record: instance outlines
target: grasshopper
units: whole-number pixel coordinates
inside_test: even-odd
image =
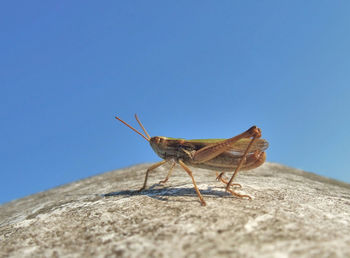
[[[163,160],[154,164],[147,169],[143,186],[138,190],[141,191],[146,188],[148,177],[150,172],[160,166],[166,163],[171,163],[170,169],[165,179],[159,182],[163,184],[167,182],[176,164],[179,164],[187,173],[191,178],[196,192],[202,205],[205,206],[206,204],[197,186],[191,170],[188,166],[212,170],[221,172],[220,174],[216,171],[217,179],[226,184],[225,190],[233,195],[241,198],[245,197],[251,199],[250,195],[242,195],[232,190],[230,186],[236,186],[241,187],[241,184],[232,184],[233,180],[239,171],[248,170],[256,168],[263,164],[266,158],[265,150],[268,148],[268,142],[261,138],[261,130],[254,125],[244,132],[238,135],[228,139],[199,139],[189,140],[178,138],[174,138],[159,136],[150,137],[135,113],[135,118],[145,134],[143,134],[127,123],[118,117],[115,118],[146,139],[150,144],[152,148],[156,153]],[[234,171],[229,181],[223,178],[224,172]]]

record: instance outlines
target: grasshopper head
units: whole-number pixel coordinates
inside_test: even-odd
[[[166,143],[166,139],[165,137],[157,136],[153,136],[155,137],[151,137],[149,141],[152,148],[157,154],[159,156],[162,158],[165,158],[166,154],[166,149],[165,147]]]

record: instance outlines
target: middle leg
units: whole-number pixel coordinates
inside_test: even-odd
[[[193,176],[192,173],[192,171],[186,166],[184,162],[181,159],[178,161],[179,163],[182,167],[188,174],[191,178],[196,192],[200,200],[202,206],[205,206],[206,204],[206,203],[203,198],[197,186]]]
[[[168,180],[171,175],[174,168],[176,164],[175,161],[174,161],[171,166],[169,171],[165,179],[161,181],[159,181],[159,184],[165,184]]]

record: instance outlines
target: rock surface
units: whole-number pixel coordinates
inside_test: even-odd
[[[0,257],[138,257],[142,256],[163,257],[350,257],[350,185],[318,176],[314,174],[272,163],[266,163],[255,170],[240,173],[235,180],[243,185],[237,192],[252,195],[252,200],[236,198],[224,192],[223,184],[215,180],[215,172],[193,168],[195,179],[207,203],[205,207],[201,206],[187,174],[178,167],[174,170],[173,175],[164,186],[154,184],[164,178],[168,168],[160,168],[153,172],[148,181],[151,188],[140,193],[132,192],[142,186],[145,170],[151,164],[143,164],[102,174],[17,200],[0,206]]]

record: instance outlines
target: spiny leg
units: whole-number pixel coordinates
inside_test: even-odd
[[[228,181],[224,178],[223,177],[223,176],[225,172],[221,172],[220,175],[217,171],[216,173],[216,180],[219,181],[219,180],[226,185],[228,184]],[[232,185],[231,183],[231,186],[235,186],[240,188],[242,187],[241,185],[237,183],[233,183]]]
[[[165,179],[159,182],[159,184],[165,184],[168,180],[171,175],[174,168],[176,164],[177,163],[173,162],[167,175]]]
[[[232,176],[228,183],[227,182],[226,191],[228,191],[232,193],[230,194],[233,194],[231,191],[230,188],[230,186],[234,178],[243,164],[246,160],[246,157],[249,150],[252,145],[257,138],[257,137],[261,135],[261,134],[259,135],[254,135],[251,141],[247,147],[241,159]],[[235,193],[236,194],[233,195],[238,195],[236,196],[240,195]],[[251,199],[250,196],[249,198]]]
[[[230,192],[232,195],[242,198],[246,197],[251,200],[252,198],[248,195],[242,195],[237,193],[230,189],[226,190],[226,191]],[[217,173],[219,172],[216,172],[217,178],[221,180],[221,182],[223,182],[226,186],[228,183],[223,177],[222,179],[222,175],[225,173],[223,172],[219,174]],[[239,184],[231,184],[231,186],[237,186],[241,188],[241,185]]]
[[[217,171],[216,173],[216,177],[217,175],[216,180],[218,180],[216,181],[221,180],[222,176],[223,178],[224,172],[221,172],[220,175]]]
[[[226,191],[230,192],[232,195],[242,198],[246,197],[251,200],[253,199],[248,195],[242,195],[231,190],[232,189],[227,189],[226,187]]]
[[[249,156],[246,157],[244,162],[243,162],[242,166],[244,166],[244,169],[247,170],[255,168],[261,165],[265,161],[266,157],[265,153],[264,152],[259,150],[255,150],[253,154]],[[228,183],[224,177],[225,172],[221,172],[220,175],[217,171],[216,174],[216,180],[219,181],[219,180],[226,184]],[[240,185],[238,184],[230,184],[233,185]],[[222,180],[223,178],[225,181],[225,182]]]
[[[167,162],[166,160],[162,160],[162,161],[156,163],[152,165],[152,166],[147,169],[144,182],[143,187],[138,190],[141,191],[145,189],[146,188],[149,172],[166,163]]]
[[[246,138],[252,138],[245,151],[240,161],[226,187],[226,191],[227,191],[234,195],[242,197],[242,195],[233,192],[230,188],[232,182],[234,178],[245,161],[247,154],[255,140],[261,137],[261,130],[255,126],[253,126],[246,131],[238,135],[218,143],[204,147],[196,151],[192,156],[192,161],[195,163],[203,163],[212,159],[216,157],[222,153],[229,150],[234,144],[241,139]]]
[[[245,165],[241,165],[246,169],[250,169],[255,168],[259,166],[263,163],[264,163],[266,157],[265,153],[258,150],[256,150],[253,154],[248,157],[244,158],[246,160],[242,163]],[[220,174],[217,172],[216,171],[217,179],[223,182],[224,184],[228,185],[229,183],[223,176],[225,172],[221,172]],[[228,191],[233,195],[241,197],[248,197],[250,200],[251,198],[251,197],[247,195],[241,195],[236,193],[231,190]],[[237,186],[241,187],[241,185],[232,183],[231,186]]]
[[[206,204],[206,203],[203,198],[197,186],[193,176],[192,173],[192,171],[184,164],[182,160],[178,160],[179,163],[182,167],[188,174],[191,178],[196,192],[200,200],[202,206],[205,206]]]

